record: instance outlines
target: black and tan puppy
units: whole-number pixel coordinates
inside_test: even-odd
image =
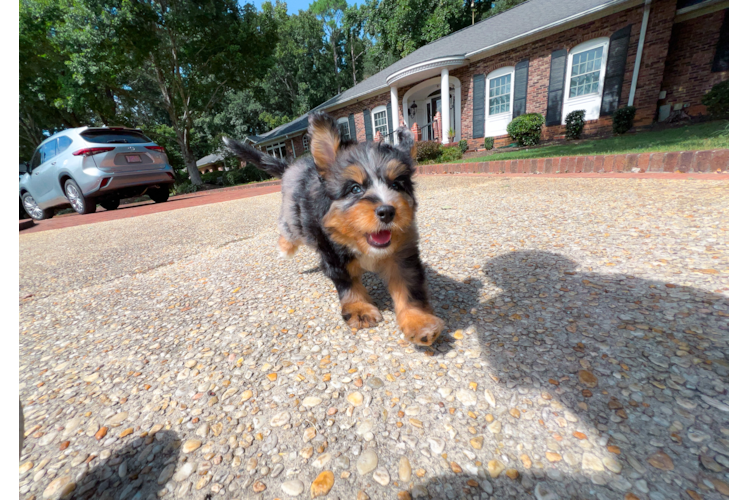
[[[282,180],[282,204],[279,226],[280,231],[279,250],[289,258],[302,243],[314,248],[320,256],[322,270],[333,282],[339,294],[343,318],[351,328],[370,327],[381,321],[382,317],[361,282],[363,271],[377,272],[387,284],[394,303],[397,320],[407,340],[420,345],[431,345],[444,328],[444,322],[434,315],[429,303],[424,270],[419,254],[415,214],[417,206],[412,178],[414,173],[413,156],[415,150],[412,134],[406,129],[397,129],[398,146],[382,143],[348,143],[342,142],[335,121],[326,113],[314,113],[309,116],[309,132],[311,136],[311,157],[303,157],[291,164],[231,139],[225,139],[226,144],[242,159]]]

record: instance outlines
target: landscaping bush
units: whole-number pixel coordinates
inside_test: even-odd
[[[442,148],[440,157],[438,159],[437,163],[445,163],[462,159],[462,153],[459,148],[460,147],[448,147]]]
[[[182,194],[193,193],[197,191],[197,187],[190,182],[189,181],[178,184],[174,184],[171,189],[171,195],[178,195]]]
[[[494,138],[492,137],[485,137],[484,140],[484,146],[486,150],[492,150],[494,146]]]
[[[568,113],[565,120],[566,124],[566,140],[576,140],[581,138],[584,129],[585,123],[584,119],[586,114],[585,110],[579,110]]]
[[[441,153],[442,146],[439,142],[433,141],[421,141],[416,143],[417,151],[416,156],[416,161],[421,162],[433,160],[439,157]]]
[[[467,151],[468,147],[468,145],[467,141],[463,139],[459,141],[459,146],[460,150],[462,153],[463,154]]]
[[[529,146],[539,144],[540,140],[541,131],[543,123],[543,116],[538,113],[529,113],[517,117],[511,121],[507,128],[508,133],[519,146]]]
[[[613,114],[613,130],[615,134],[624,134],[633,127],[633,125],[636,109],[634,106],[627,106],[617,109]]]
[[[729,119],[729,79],[713,86],[711,90],[703,97],[702,102],[707,108],[710,115],[715,118],[725,119]]]
[[[222,179],[224,172],[222,171],[216,171],[212,172],[201,174],[201,178],[204,183],[218,185],[222,185],[223,181]]]

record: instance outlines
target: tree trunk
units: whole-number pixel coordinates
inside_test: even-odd
[[[341,92],[341,88],[339,78],[338,61],[337,48],[336,37],[331,36],[331,42],[333,50],[335,77],[337,84],[337,89],[339,95]]]
[[[351,54],[352,70],[353,82],[353,86],[356,86],[357,82],[356,75],[355,58],[354,53],[354,49],[353,36],[349,37],[351,48]]]
[[[199,170],[196,165],[196,161],[190,147],[189,140],[189,132],[186,130],[183,132],[176,130],[177,134],[179,144],[182,155],[185,162],[190,180],[193,185],[198,186],[203,184]]]

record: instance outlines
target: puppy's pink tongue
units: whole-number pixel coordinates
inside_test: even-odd
[[[375,243],[381,245],[387,244],[391,238],[391,233],[388,229],[377,233],[371,233],[370,236],[371,240]]]

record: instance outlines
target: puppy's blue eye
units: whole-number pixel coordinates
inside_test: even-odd
[[[356,184],[351,187],[349,192],[352,194],[360,194],[364,191],[363,190],[361,186]]]
[[[395,181],[391,183],[390,188],[394,190],[398,190],[400,189],[400,185],[398,181]]]

